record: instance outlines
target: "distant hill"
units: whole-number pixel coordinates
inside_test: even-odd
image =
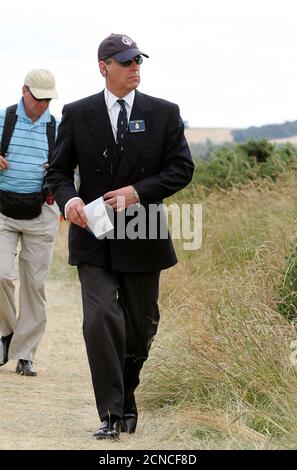
[[[254,126],[243,129],[235,129],[231,131],[235,143],[240,143],[252,138],[255,139],[265,139],[269,140],[276,139],[286,139],[297,135],[297,121],[288,121],[282,124],[273,124],[265,125],[258,127]]]
[[[219,145],[227,142],[240,143],[250,139],[266,139],[272,142],[277,143],[291,142],[292,143],[297,144],[297,121],[288,121],[282,124],[272,124],[260,126],[259,127],[253,126],[243,129],[221,128],[186,128],[185,132],[188,141],[193,144],[205,143],[209,141],[216,145]]]

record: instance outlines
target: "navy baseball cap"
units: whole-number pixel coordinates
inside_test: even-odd
[[[124,62],[129,60],[139,55],[142,55],[148,58],[149,56],[138,49],[137,44],[131,38],[126,35],[120,34],[113,34],[113,33],[103,40],[100,44],[98,50],[98,61],[108,59],[106,58],[111,58],[118,62]]]

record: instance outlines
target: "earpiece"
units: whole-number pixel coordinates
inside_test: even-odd
[[[104,75],[106,78],[107,74],[107,69],[104,69]]]

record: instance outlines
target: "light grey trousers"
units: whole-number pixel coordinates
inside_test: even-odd
[[[55,238],[58,229],[59,213],[57,205],[49,205],[45,203],[42,207],[42,213],[36,218],[29,220],[18,220],[7,217],[0,213],[0,334],[4,337],[14,332],[9,349],[9,359],[20,359],[33,360],[39,342],[45,330],[47,317],[46,308],[45,284],[52,256]],[[15,266],[18,242],[20,242],[19,263],[19,278],[20,282],[19,293],[19,312],[17,312],[15,301],[15,281],[17,277]]]

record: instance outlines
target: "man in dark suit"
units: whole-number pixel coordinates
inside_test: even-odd
[[[112,34],[101,42],[98,51],[99,68],[106,81],[105,91],[67,105],[63,108],[63,117],[59,129],[53,162],[48,173],[48,179],[61,210],[71,223],[69,234],[69,261],[71,265],[77,265],[82,292],[84,321],[83,330],[98,412],[102,423],[94,435],[98,439],[114,439],[119,437],[120,431],[135,432],[138,416],[134,392],[139,383],[140,370],[148,355],[150,346],[157,329],[159,319],[158,296],[160,271],[174,265],[177,261],[170,237],[155,236],[147,237],[149,224],[155,223],[160,225],[160,220],[152,220],[148,208],[153,204],[160,205],[163,199],[185,187],[191,180],[194,166],[184,135],[184,128],[177,105],[135,91],[140,81],[140,65],[146,55],[138,49],[137,45],[130,37],[120,34]],[[100,196],[104,197],[105,204],[115,212],[116,218],[113,236],[97,239],[86,229],[87,221],[83,207]],[[127,207],[136,209],[141,205],[146,214],[141,223],[145,224],[144,232],[138,238],[118,235],[117,227],[123,220],[126,227],[133,218],[127,216]],[[74,183],[74,170],[78,165],[81,184],[77,193]]]

